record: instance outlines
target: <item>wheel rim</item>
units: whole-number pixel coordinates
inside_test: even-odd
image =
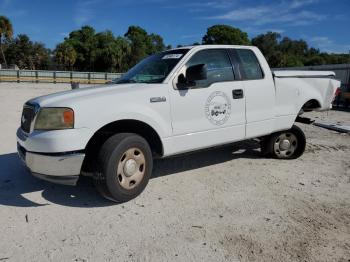
[[[146,162],[145,157],[143,153],[140,149],[136,148],[130,148],[122,154],[122,156],[119,161],[118,164],[117,172],[116,176],[119,183],[123,188],[129,190],[134,188],[139,185],[143,178],[145,173],[146,167]]]
[[[287,132],[279,135],[276,139],[274,143],[274,153],[280,158],[286,158],[290,157],[294,154],[296,150],[298,145],[298,141],[296,136],[293,133]]]

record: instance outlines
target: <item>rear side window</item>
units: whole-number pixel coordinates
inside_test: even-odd
[[[204,50],[200,51],[193,55],[193,57],[187,62],[186,67],[187,67],[199,64],[205,64],[207,67],[207,79],[205,80],[196,81],[195,87],[207,87],[213,83],[218,82],[233,81],[234,79],[233,69],[228,55],[226,50],[208,49],[210,50]]]
[[[238,58],[240,61],[240,68],[243,80],[250,80],[261,79],[264,77],[262,72],[261,67],[253,51],[246,49],[236,49],[237,54]]]

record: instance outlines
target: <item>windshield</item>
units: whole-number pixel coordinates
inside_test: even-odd
[[[164,52],[147,57],[137,64],[119,79],[116,79],[114,82],[118,84],[127,83],[161,83],[169,74],[176,65],[190,49],[178,49]]]

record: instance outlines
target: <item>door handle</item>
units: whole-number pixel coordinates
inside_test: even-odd
[[[164,102],[166,102],[166,97],[162,96],[164,97],[151,97],[150,100],[151,103]]]
[[[232,90],[232,93],[233,99],[242,99],[244,96],[243,90],[241,89],[236,89]]]

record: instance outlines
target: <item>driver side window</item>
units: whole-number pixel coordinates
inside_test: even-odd
[[[199,80],[195,81],[193,88],[207,87],[216,82],[234,81],[234,76],[233,69],[229,58],[227,52],[224,50],[217,50],[214,49],[210,50],[203,50],[196,53],[186,64],[186,68],[192,66],[201,64],[205,64],[207,69],[207,79],[203,80]]]

